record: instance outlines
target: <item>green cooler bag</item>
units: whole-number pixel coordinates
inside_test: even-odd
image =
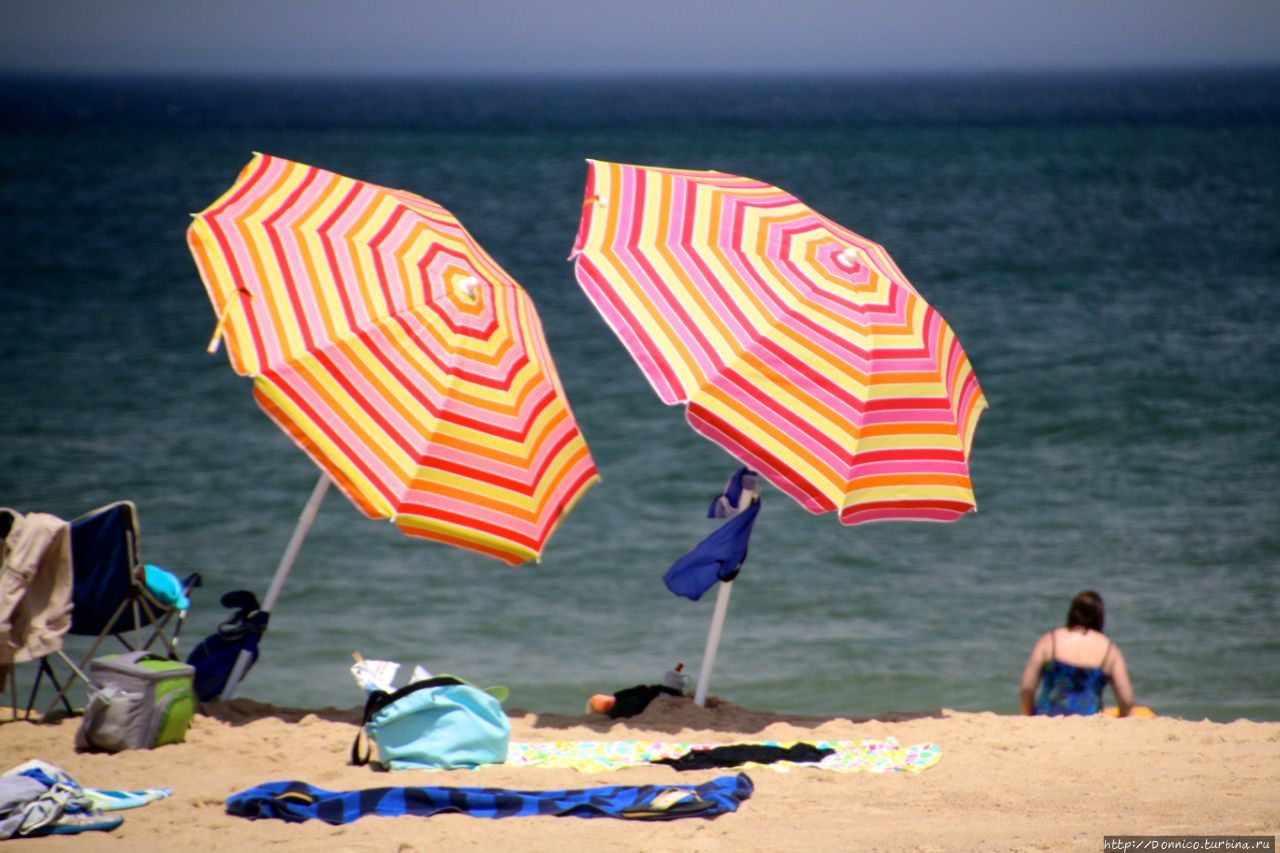
[[[154,747],[182,741],[195,713],[196,703],[193,688],[194,667],[143,651],[99,657],[90,661],[90,677],[93,685],[81,724],[76,734],[76,748],[112,751]]]

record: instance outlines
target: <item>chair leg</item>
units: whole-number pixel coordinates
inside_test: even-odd
[[[155,609],[150,604],[144,597],[135,602],[135,608],[140,607],[147,620],[147,624],[151,629],[151,633],[146,642],[138,647],[142,649],[149,649],[159,639],[173,658],[173,649],[163,633],[163,628],[166,627],[172,612],[161,614]]]
[[[141,606],[142,612],[152,629],[152,633],[144,643],[138,648],[149,649],[158,641],[162,644],[170,659],[176,661],[180,659],[177,649],[177,645],[183,623],[183,618],[180,611],[170,609],[162,610],[146,597],[140,597],[134,606]],[[178,615],[178,624],[171,638],[165,631],[172,621],[175,615]]]
[[[48,675],[56,688],[61,692],[62,689],[48,664],[47,658],[40,658],[36,672],[21,719],[30,721],[31,713],[40,687],[46,675]],[[16,695],[15,697],[14,715],[17,720]]]
[[[88,651],[82,658],[80,666],[83,666],[90,660],[108,634],[116,636],[127,648],[132,648],[120,636],[111,630],[122,614],[128,606],[128,600],[121,602],[115,612],[107,623],[107,626],[95,640]]]
[[[66,684],[60,684],[46,657],[41,660],[41,675],[47,672],[50,679],[58,691],[54,699],[41,714],[42,718],[49,716],[60,700],[69,715],[74,715],[74,710],[70,703],[67,695],[73,683],[73,677],[68,677]],[[71,670],[75,677],[79,677],[83,681],[87,688],[91,683],[88,677],[62,650],[55,652]],[[34,686],[27,705],[26,716],[29,720],[31,710],[35,702],[36,690],[39,683],[39,676]]]
[[[135,597],[132,601],[132,610],[134,630],[134,636],[135,648],[143,648],[142,641],[142,628],[140,616],[139,600]]]
[[[23,720],[29,720],[38,690],[44,678],[47,674],[53,682],[55,687],[61,690],[54,675],[52,670],[49,666],[46,658],[41,658],[36,673],[28,698],[23,716]],[[16,705],[15,707],[15,717],[16,715]]]

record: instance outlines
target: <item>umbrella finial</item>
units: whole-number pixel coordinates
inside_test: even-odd
[[[859,265],[859,261],[858,256],[854,249],[850,248],[846,248],[837,255],[837,260],[840,265],[850,270],[855,270]]]

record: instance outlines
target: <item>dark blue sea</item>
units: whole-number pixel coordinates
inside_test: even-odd
[[[662,572],[710,528],[704,508],[736,464],[661,404],[577,285],[567,257],[576,229],[587,158],[733,172],[769,181],[882,245],[961,337],[991,405],[978,427],[971,467],[980,511],[954,524],[886,524],[846,528],[769,490],[731,606],[711,693],[743,706],[829,716],[936,709],[1016,711],[1018,674],[1037,636],[1062,621],[1071,596],[1087,587],[1105,595],[1108,632],[1126,654],[1139,702],[1180,718],[1280,720],[1280,94],[1280,72],[820,79],[260,80],[3,78],[0,94],[0,504],[70,517],[119,498],[139,504],[144,561],[205,578],[184,633],[188,647],[224,618],[217,598],[238,586],[263,592],[318,472],[255,407],[248,382],[203,350],[215,321],[183,239],[189,218],[227,188],[255,150],[416,192],[447,205],[534,297],[571,403],[603,477],[556,533],[541,563],[514,569],[441,545],[407,539],[331,494],[303,548],[243,695],[289,705],[354,707],[362,699],[347,671],[353,651],[510,686],[514,707],[577,712],[588,695],[655,680],[677,660],[697,671],[713,604],[674,598],[661,583]]]

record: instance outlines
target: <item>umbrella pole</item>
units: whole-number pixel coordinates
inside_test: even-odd
[[[732,581],[723,581],[719,586],[711,624],[701,665],[695,695],[695,703],[700,707],[705,707],[706,697],[710,682],[723,624],[725,620],[732,587]]]
[[[300,516],[294,531],[261,606],[261,610],[270,614],[295,561],[302,544],[316,516],[330,485],[330,479],[322,472]],[[251,660],[251,651],[241,650],[220,697],[223,702],[231,699]]]

